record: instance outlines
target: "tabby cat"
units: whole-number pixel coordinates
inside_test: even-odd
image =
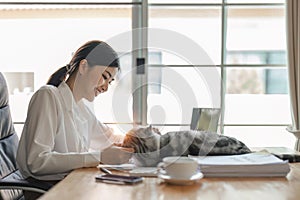
[[[171,156],[176,156],[199,155],[203,156],[208,155],[230,155],[250,153],[250,149],[245,144],[234,138],[207,131],[191,131],[193,130],[168,132],[165,134],[161,135],[158,129],[157,129],[150,126],[145,128],[136,128],[131,130],[127,133],[123,142],[123,147],[129,147],[134,148],[135,152],[133,157],[136,165],[141,166],[156,166],[164,157]]]

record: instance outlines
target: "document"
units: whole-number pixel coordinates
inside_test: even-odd
[[[138,167],[133,169],[128,173],[132,176],[136,176],[151,177],[157,177],[158,169],[155,167]]]
[[[129,173],[130,175],[135,176],[152,177],[157,177],[157,168],[155,167],[137,167],[133,164],[127,163],[129,164],[111,165],[104,164],[100,164],[96,167],[99,169],[103,168],[113,170],[121,171],[125,171]]]
[[[118,170],[128,171],[134,169],[135,167],[135,165],[133,164],[128,163],[128,164],[113,165],[105,164],[100,164],[96,167],[100,169],[102,167],[109,169]]]
[[[256,152],[254,153],[244,154],[240,155],[218,156],[188,156],[198,161],[201,171],[205,177],[285,177],[290,170],[289,166],[288,161],[284,161],[271,154],[267,153]]]

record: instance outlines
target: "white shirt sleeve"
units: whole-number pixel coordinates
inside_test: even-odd
[[[114,134],[114,130],[106,125],[100,122],[90,109],[89,110],[86,106],[86,111],[88,114],[87,119],[88,117],[88,121],[92,123],[91,128],[89,131],[90,137],[90,148],[93,150],[99,150],[101,151],[106,148],[110,146],[114,143],[119,143],[123,141],[123,136]]]

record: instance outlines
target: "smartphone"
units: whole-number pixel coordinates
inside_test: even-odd
[[[107,174],[103,175],[97,175],[96,177],[96,181],[104,182],[106,183],[123,184],[134,184],[139,183],[143,181],[143,177],[133,176],[118,175],[112,174]]]

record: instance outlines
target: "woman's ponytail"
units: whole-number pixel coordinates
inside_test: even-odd
[[[65,66],[60,68],[50,76],[49,80],[47,82],[48,85],[52,85],[58,87],[62,81],[64,81],[66,77],[69,70],[69,65],[67,65]]]

